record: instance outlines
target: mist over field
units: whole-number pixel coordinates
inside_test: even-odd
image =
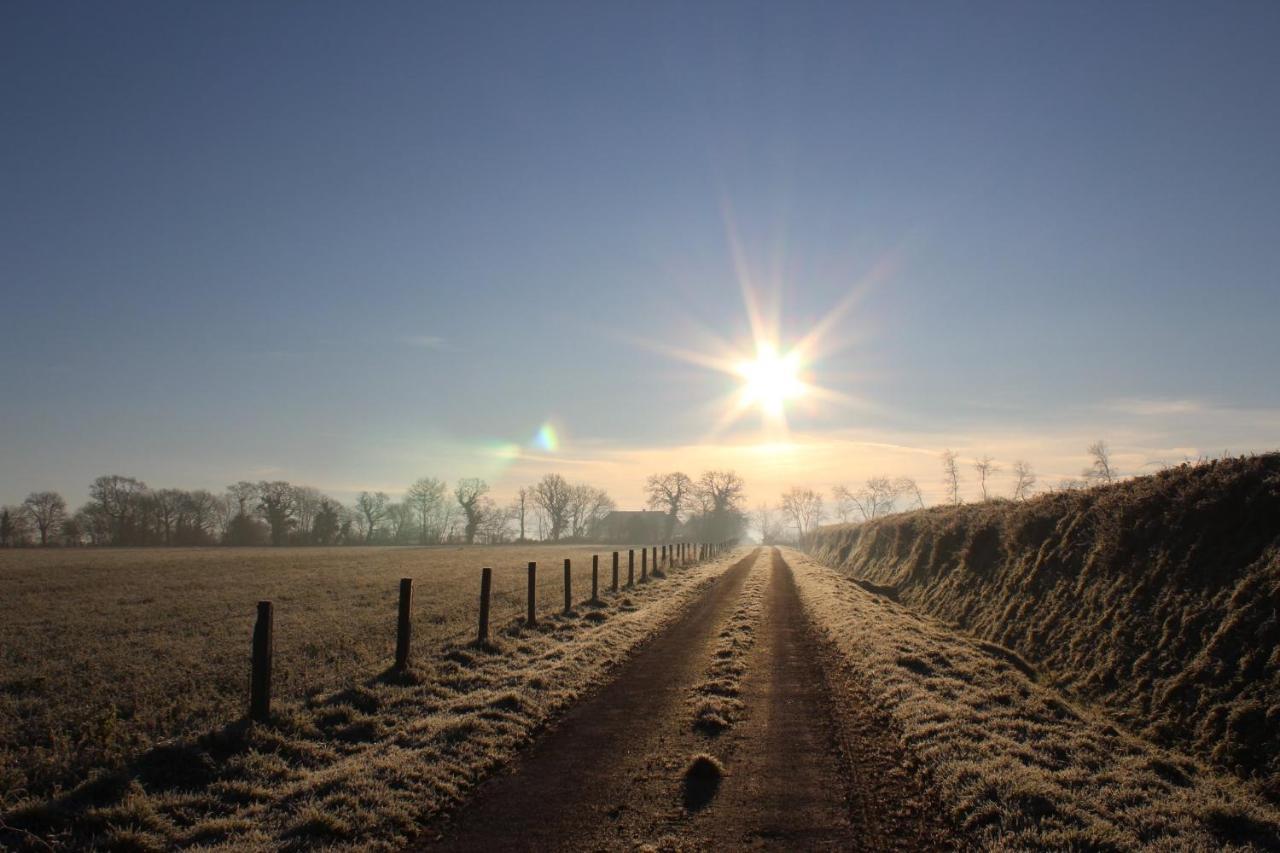
[[[1280,6],[1262,3],[794,3],[176,4],[11,1],[0,9],[0,602],[0,848],[19,850],[1280,850],[1280,220]]]

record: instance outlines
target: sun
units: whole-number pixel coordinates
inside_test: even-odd
[[[782,355],[774,344],[759,341],[756,346],[755,360],[742,361],[736,365],[735,372],[744,380],[739,404],[743,409],[756,405],[767,418],[779,418],[784,415],[786,403],[803,395],[807,387],[802,378],[803,365],[799,350],[794,349]]]

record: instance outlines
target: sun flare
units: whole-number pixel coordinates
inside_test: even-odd
[[[784,413],[786,403],[803,395],[806,387],[801,377],[802,365],[799,351],[794,349],[784,354],[779,353],[775,345],[763,342],[758,344],[754,360],[743,361],[736,366],[736,372],[744,381],[741,393],[741,406],[745,408],[755,405],[768,417],[781,417]]]

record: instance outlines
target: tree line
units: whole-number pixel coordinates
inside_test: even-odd
[[[167,488],[154,489],[138,478],[115,474],[99,476],[90,484],[88,501],[73,512],[57,491],[32,492],[20,505],[0,507],[0,547],[101,545],[132,546],[431,544],[493,544],[528,541],[589,541],[609,532],[601,524],[617,507],[605,490],[586,483],[571,483],[559,474],[550,472],[503,504],[493,498],[489,484],[480,478],[461,478],[452,485],[431,476],[413,482],[396,501],[383,491],[362,491],[350,506],[314,488],[281,481],[235,482],[221,492]],[[682,472],[652,475],[645,484],[646,505],[661,517],[661,529],[652,535],[673,542],[677,531],[685,538],[728,540],[740,534],[747,519],[742,509],[745,485],[733,471],[708,471],[695,480]]]
[[[826,520],[844,523],[868,521],[901,511],[924,508],[924,493],[913,478],[875,475],[854,488],[839,483],[831,489],[829,505],[822,493],[806,487],[792,487],[781,496],[776,506],[764,502],[755,509],[751,519],[765,544],[802,541]],[[1115,482],[1120,477],[1105,441],[1100,440],[1087,447],[1090,464],[1082,470],[1080,478],[1059,481],[1058,489],[1067,490]],[[941,452],[942,484],[945,504],[962,504],[961,487],[965,477],[958,454],[948,449]],[[969,462],[981,501],[1000,499],[992,487],[992,481],[1003,469],[990,455],[985,454]],[[1011,463],[1012,486],[1008,498],[1014,501],[1025,501],[1035,493],[1038,478],[1030,463],[1020,459]]]

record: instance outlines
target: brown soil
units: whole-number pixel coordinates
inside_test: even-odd
[[[834,662],[812,632],[787,565],[778,552],[756,551],[733,566],[672,628],[642,649],[597,693],[571,711],[557,727],[540,738],[511,772],[487,783],[450,825],[432,827],[420,847],[435,850],[669,849],[723,849],[751,847],[806,849],[923,849],[948,847],[948,830],[927,812],[919,782],[906,766],[893,729],[857,697],[833,691],[824,670]],[[757,559],[771,574],[763,619],[747,657],[740,698],[744,706],[736,725],[715,737],[694,730],[688,696],[706,669],[718,633]],[[684,773],[699,754],[711,755],[725,772],[718,785],[702,783],[702,797],[689,798]]]

